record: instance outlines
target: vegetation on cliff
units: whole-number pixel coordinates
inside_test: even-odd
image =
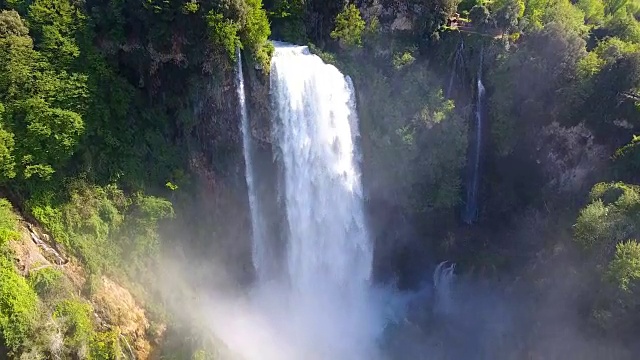
[[[359,11],[351,5],[334,10],[331,29],[302,26],[297,30],[322,48],[314,48],[325,60],[334,62],[353,78],[358,94],[358,104],[363,136],[364,179],[372,207],[397,208],[402,215],[387,223],[388,213],[379,214],[378,245],[384,249],[395,248],[402,263],[411,258],[402,254],[424,248],[443,258],[459,260],[463,268],[519,275],[531,274],[541,260],[541,254],[559,245],[581,255],[566,261],[587,274],[580,290],[583,297],[575,306],[589,313],[578,315],[589,330],[607,338],[632,342],[632,334],[640,329],[640,320],[635,314],[640,297],[635,290],[638,282],[637,209],[640,204],[637,186],[637,135],[640,124],[640,21],[640,5],[634,1],[509,1],[460,1],[353,2]],[[469,159],[475,151],[467,140],[476,135],[473,129],[478,73],[486,87],[488,128],[483,147],[480,218],[473,237],[456,217],[465,199],[465,180],[469,178]],[[531,226],[531,222],[553,224],[557,231],[571,235],[529,242],[541,225]],[[307,3],[296,16],[303,19],[327,16]],[[402,228],[408,226],[417,231],[415,243],[407,240]],[[288,37],[291,33],[274,30],[274,36]],[[514,240],[513,231],[524,234]],[[468,239],[479,236],[487,240]]]
[[[235,123],[206,124],[194,109],[217,94],[220,99],[233,79],[236,47],[244,50],[249,60],[267,70],[270,59],[269,24],[260,0],[232,1],[87,1],[47,0],[25,1],[0,1],[0,183],[2,196],[9,198],[29,222],[43,227],[47,241],[54,250],[79,261],[85,273],[81,283],[69,285],[69,276],[60,273],[61,263],[26,269],[20,274],[11,256],[19,229],[9,203],[2,199],[1,283],[0,298],[0,357],[121,359],[133,356],[125,344],[130,343],[138,358],[149,356],[148,343],[152,331],[132,332],[108,316],[100,316],[108,325],[97,323],[93,316],[109,307],[96,297],[105,286],[106,275],[129,287],[160,323],[163,311],[156,311],[152,294],[156,280],[154,271],[162,245],[157,227],[164,221],[175,216],[176,199],[189,199],[188,195],[175,196],[175,192],[189,194],[198,175],[192,164],[194,155],[218,146],[217,160],[224,157],[223,144],[234,142],[225,126],[235,127]],[[210,142],[201,140],[200,133],[217,132]],[[79,285],[83,297],[74,295]]]

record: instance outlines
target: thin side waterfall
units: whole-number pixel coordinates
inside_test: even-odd
[[[480,169],[483,127],[483,111],[485,90],[482,81],[483,54],[481,50],[477,82],[477,100],[475,114],[476,121],[475,132],[476,136],[475,141],[475,146],[472,153],[471,160],[471,176],[467,186],[467,195],[465,208],[463,214],[463,221],[470,224],[477,220],[478,212],[478,193],[480,177]]]
[[[252,230],[252,239],[253,249],[252,253],[254,269],[258,278],[267,276],[268,251],[264,248],[265,244],[264,237],[264,228],[262,218],[259,209],[259,199],[254,178],[253,153],[254,147],[251,132],[245,94],[241,51],[237,49],[237,54],[236,85],[240,111],[241,123],[241,128],[243,143],[243,152],[245,164],[245,176],[247,187],[249,201]]]
[[[458,66],[464,67],[463,60],[464,62],[463,55],[464,45],[464,41],[460,39],[460,43],[455,52],[454,57],[454,61],[448,85],[446,97],[447,99],[451,98],[451,94],[453,87],[454,79],[457,73],[456,73]]]

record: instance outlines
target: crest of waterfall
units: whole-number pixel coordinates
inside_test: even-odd
[[[467,195],[465,207],[463,214],[463,221],[469,224],[473,223],[477,219],[478,213],[478,193],[480,177],[480,169],[482,142],[483,124],[483,112],[485,89],[482,82],[483,53],[481,50],[477,80],[477,94],[475,116],[475,137],[474,146],[470,157],[471,161],[471,175],[467,185]]]

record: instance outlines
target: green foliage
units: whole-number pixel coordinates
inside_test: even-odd
[[[605,250],[604,257],[612,246],[632,236],[640,229],[635,225],[640,215],[640,187],[619,183],[599,183],[594,186],[590,195],[591,203],[582,209],[574,227],[575,240],[586,249]]]
[[[0,13],[0,37],[5,38],[5,37],[14,36],[23,37],[28,35],[29,30],[23,22],[18,13],[14,10],[2,10]]]
[[[525,5],[522,0],[495,1],[491,4],[494,9],[494,18],[497,26],[502,29],[508,32],[514,32],[520,19],[524,15]],[[477,9],[473,17],[479,18],[478,11]]]
[[[304,20],[305,14],[305,4],[303,0],[282,0],[273,2],[272,8],[268,10],[268,15],[271,22],[271,27],[274,38],[292,43],[305,44],[309,42],[306,32],[306,25]]]
[[[479,29],[483,29],[485,27],[489,24],[490,16],[490,12],[485,6],[481,5],[476,5],[472,7],[469,13],[469,17],[473,25]]]
[[[625,8],[625,7],[628,2],[628,0],[605,0],[604,5],[605,11],[607,15],[614,15],[620,11]]]
[[[67,286],[66,279],[62,271],[53,267],[44,267],[30,273],[28,279],[30,285],[42,299],[55,299],[60,296],[65,296],[70,295],[69,287]]]
[[[629,292],[636,287],[636,283],[640,278],[640,243],[634,240],[630,240],[616,245],[615,257],[614,258],[609,265],[607,276],[614,283],[619,286],[620,289],[626,292]]]
[[[331,38],[336,39],[349,46],[362,46],[362,36],[366,26],[365,22],[362,18],[359,9],[354,4],[350,4],[345,7],[343,11],[338,14],[335,20],[335,29],[330,33]]]
[[[410,51],[406,51],[402,53],[398,53],[394,54],[393,60],[393,64],[394,68],[399,70],[400,69],[412,64],[415,60],[415,58]]]
[[[10,204],[6,199],[0,199],[0,338],[4,340],[4,345],[10,350],[15,352],[21,347],[31,334],[37,315],[38,306],[36,293],[31,289],[25,279],[17,273],[6,246],[6,241],[15,240],[20,236],[17,230],[18,222]]]
[[[635,176],[640,170],[640,136],[635,136],[634,134],[632,141],[628,144],[616,150],[614,157],[616,169],[619,175],[624,176]]]
[[[76,32],[84,20],[81,12],[76,7],[75,3],[70,1],[50,0],[34,0],[29,7],[28,19],[34,38],[37,42],[37,47],[47,58],[51,63],[63,67],[69,66],[80,54],[80,50],[75,38]]]
[[[118,360],[124,358],[120,355],[123,353],[119,340],[120,334],[117,328],[109,331],[95,333],[91,343],[90,352],[90,358],[93,360]]]
[[[605,12],[605,8],[603,0],[579,0],[576,4],[577,7],[583,11],[585,17],[585,21],[587,24],[598,25],[604,23]]]
[[[50,230],[58,242],[65,245],[88,266],[89,271],[99,273],[106,271],[114,272],[123,271],[131,271],[142,263],[144,258],[153,259],[158,250],[159,240],[157,230],[158,222],[174,215],[171,203],[163,199],[138,193],[128,198],[116,185],[98,186],[89,184],[82,180],[71,183],[68,188],[69,199],[62,204],[52,205],[58,203],[48,192],[29,201],[30,210],[38,220]]]
[[[242,44],[248,48],[253,55],[255,62],[264,69],[268,70],[273,49],[273,45],[267,40],[271,33],[266,12],[262,7],[262,0],[245,0],[248,6],[246,20],[241,33]]]
[[[19,238],[19,234],[17,231],[17,216],[13,213],[11,204],[5,199],[0,198],[0,250],[6,242]]]
[[[83,349],[88,348],[94,336],[94,332],[92,320],[92,315],[93,311],[91,305],[79,299],[69,299],[61,302],[57,305],[53,314],[54,319],[60,321],[62,325],[65,338],[65,352],[69,354],[76,354]]]
[[[17,273],[11,260],[4,256],[0,256],[0,337],[4,339],[5,344],[11,351],[17,351],[32,333],[32,329],[37,316],[38,307],[36,294],[29,286],[26,280]]]
[[[207,14],[206,18],[209,30],[210,39],[218,46],[220,46],[225,49],[227,54],[230,58],[234,58],[234,56],[236,49],[240,44],[240,39],[238,32],[240,29],[240,25],[232,20],[231,19],[227,19],[221,14],[212,10]]]
[[[587,55],[586,43],[577,32],[569,26],[553,22],[545,25],[541,30],[530,33],[526,42],[512,51],[498,58],[486,78],[489,87],[494,90],[492,95],[488,100],[488,111],[492,120],[491,138],[500,156],[506,156],[512,153],[517,144],[535,129],[555,121],[562,122],[569,118],[567,103],[571,104],[573,94],[566,90],[570,85],[579,83],[576,75],[582,59]]]
[[[199,9],[200,7],[197,1],[195,0],[190,0],[183,5],[183,11],[186,13],[196,13]]]

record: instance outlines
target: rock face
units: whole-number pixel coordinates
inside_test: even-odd
[[[537,161],[541,166],[547,179],[547,190],[574,193],[587,190],[593,184],[589,179],[606,165],[609,152],[605,146],[595,143],[593,134],[582,124],[572,127],[564,127],[555,122],[542,128],[537,147],[538,154]]]
[[[247,94],[248,110],[251,127],[251,133],[259,148],[270,152],[272,141],[271,129],[272,117],[270,95],[270,83],[269,76],[262,71],[256,69],[245,62],[244,66],[245,82]]]
[[[132,340],[130,344],[126,344],[137,359],[143,360],[149,358],[151,346],[146,334],[149,327],[149,322],[146,317],[145,312],[133,297],[129,291],[103,275],[97,292],[92,296],[91,301],[99,318],[110,327],[115,326],[119,328],[122,335]]]

